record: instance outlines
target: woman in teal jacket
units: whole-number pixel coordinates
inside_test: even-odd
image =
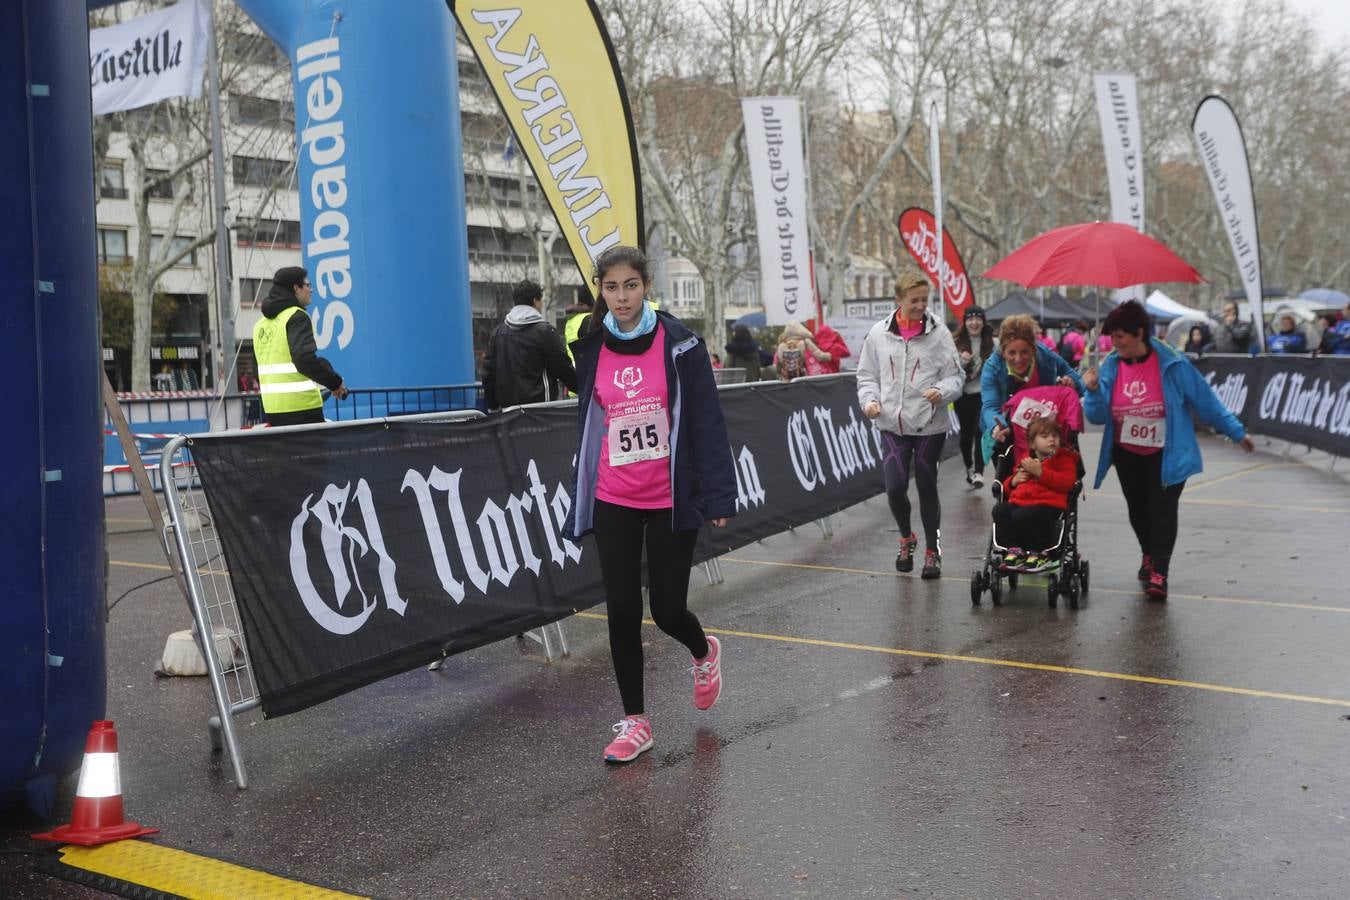
[[[1014,394],[1026,387],[1058,385],[1072,387],[1081,394],[1084,388],[1080,376],[1059,355],[1040,344],[1036,338],[1037,322],[1029,315],[1013,315],[1004,319],[999,329],[997,359],[992,357],[983,366],[981,378],[981,412],[980,421],[983,455],[986,460],[994,460],[996,446],[1003,447],[1010,435],[1008,422],[1003,413],[1004,406]]]
[[[1178,530],[1178,502],[1186,480],[1204,469],[1192,419],[1192,413],[1251,453],[1255,448],[1240,421],[1222,405],[1207,381],[1183,354],[1149,336],[1150,322],[1143,306],[1132,300],[1111,311],[1103,325],[1103,332],[1111,335],[1114,350],[1102,362],[1100,372],[1090,368],[1082,377],[1086,389],[1084,411],[1089,422],[1105,425],[1094,487],[1100,487],[1108,470],[1114,463],[1128,510],[1129,520],[1141,547],[1142,560],[1138,575],[1150,599],[1167,599],[1169,565]]]

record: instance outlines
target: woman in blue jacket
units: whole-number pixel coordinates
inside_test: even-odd
[[[1251,453],[1255,448],[1239,420],[1224,407],[1202,375],[1185,356],[1164,343],[1149,337],[1150,323],[1145,308],[1134,300],[1112,309],[1103,323],[1103,332],[1111,335],[1114,350],[1101,363],[1100,373],[1091,368],[1084,374],[1086,418],[1105,426],[1094,487],[1100,487],[1110,466],[1115,465],[1131,524],[1141,547],[1142,559],[1138,576],[1151,600],[1167,599],[1169,565],[1177,534],[1179,499],[1187,479],[1203,470],[1192,413]]]
[[[590,332],[572,344],[578,383],[578,432],[570,509],[563,533],[577,539],[593,531],[605,591],[610,647],[624,713],[602,757],[609,762],[629,762],[653,746],[652,727],[644,708],[641,628],[644,548],[652,618],[659,628],[685,645],[693,656],[694,706],[705,711],[717,701],[722,686],[720,644],[687,608],[688,581],[699,530],[706,521],[721,527],[736,511],[737,488],[730,442],[706,346],[676,318],[655,310],[645,301],[651,282],[649,263],[639,248],[618,245],[603,252],[595,262],[595,278],[601,290]]]
[[[994,448],[1008,441],[1010,429],[1002,410],[1010,398],[1024,388],[1051,385],[1072,386],[1081,394],[1084,387],[1080,376],[1063,358],[1037,341],[1037,324],[1030,315],[1014,315],[1004,319],[1000,326],[998,338],[998,359],[991,358],[983,367],[981,378],[981,419],[982,445],[985,459],[992,460],[996,452]]]

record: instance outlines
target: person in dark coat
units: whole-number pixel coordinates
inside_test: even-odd
[[[574,392],[577,386],[576,374],[558,331],[546,322],[541,312],[543,296],[541,286],[528,279],[517,284],[513,292],[514,306],[492,335],[484,358],[483,377],[484,396],[489,412],[512,406],[551,401],[560,398],[559,382]]]
[[[754,382],[761,380],[761,358],[759,345],[752,337],[748,328],[743,325],[734,326],[732,338],[725,346],[728,367],[746,369],[746,382]]]

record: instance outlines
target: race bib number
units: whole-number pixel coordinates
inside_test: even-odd
[[[666,458],[670,456],[669,435],[669,424],[663,406],[652,410],[613,418],[610,423],[608,438],[609,464],[615,467],[642,461]]]
[[[1010,422],[1025,429],[1034,420],[1040,418],[1054,419],[1057,412],[1055,405],[1029,398],[1022,398],[1016,408]]]
[[[1127,415],[1122,419],[1120,443],[1149,448],[1160,448],[1164,446],[1166,433],[1165,418],[1147,418]]]

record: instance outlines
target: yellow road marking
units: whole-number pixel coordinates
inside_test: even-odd
[[[1295,609],[1307,611],[1321,611],[1350,614],[1350,607],[1329,606],[1291,602],[1188,594],[1171,592],[1168,599],[1184,599],[1233,604]],[[780,567],[848,574],[857,574],[899,578],[898,574],[890,571],[861,569],[788,562],[744,559],[724,556],[719,561],[771,567]],[[172,570],[166,565],[117,560],[110,560],[110,565],[150,569],[167,572]],[[1105,588],[1093,586],[1092,593],[1126,596],[1136,596],[1138,591]],[[945,575],[943,580],[968,583],[971,579],[960,576]]]
[[[109,560],[109,565],[146,569],[167,572],[174,571],[167,565],[163,564],[118,560]],[[200,576],[227,575],[229,572],[216,569],[212,569],[205,567],[198,567],[197,572]]]
[[[148,569],[168,572],[173,570],[168,565],[162,564],[136,562],[132,561],[113,560],[109,560],[110,565],[127,567]]]
[[[1311,611],[1324,611],[1350,614],[1350,607],[1327,606],[1292,602],[1188,594],[1171,592],[1168,600],[1176,598],[1191,600],[1296,609]],[[744,559],[724,556],[719,560],[726,562],[774,567],[797,568],[809,570],[900,578],[899,574],[891,571],[858,569],[788,562]],[[1127,596],[1137,596],[1139,591],[1105,588],[1093,585],[1090,592]],[[969,578],[958,576],[944,575],[942,580],[969,583]]]
[[[1350,508],[1318,507],[1255,503],[1255,502],[1191,498],[1184,495],[1179,502],[1183,504],[1191,504],[1237,508],[1261,509],[1292,512],[1304,512],[1342,514],[1350,514]],[[1098,497],[1106,499],[1123,500],[1124,496],[1118,493],[1103,491],[1097,491],[1087,496],[1092,499]]]
[[[66,865],[167,894],[211,900],[232,900],[239,897],[297,898],[346,898],[355,896],[172,848],[138,840],[124,840],[98,847],[88,848],[71,845],[61,848],[62,862]]]
[[[1278,464],[1273,462],[1266,462],[1247,467],[1230,474],[1199,482],[1187,485],[1188,490],[1197,490],[1203,488],[1232,479],[1240,477],[1265,469]]]
[[[1104,679],[1192,689],[1271,699],[1275,699],[1350,708],[1350,700],[1268,691],[1191,681],[1013,660],[898,648],[727,629],[704,625],[705,629],[720,636],[729,636],[783,643],[957,662],[961,662],[1099,678]],[[576,616],[602,620],[607,618],[603,613],[577,612]],[[655,626],[653,620],[643,619],[643,624]]]

